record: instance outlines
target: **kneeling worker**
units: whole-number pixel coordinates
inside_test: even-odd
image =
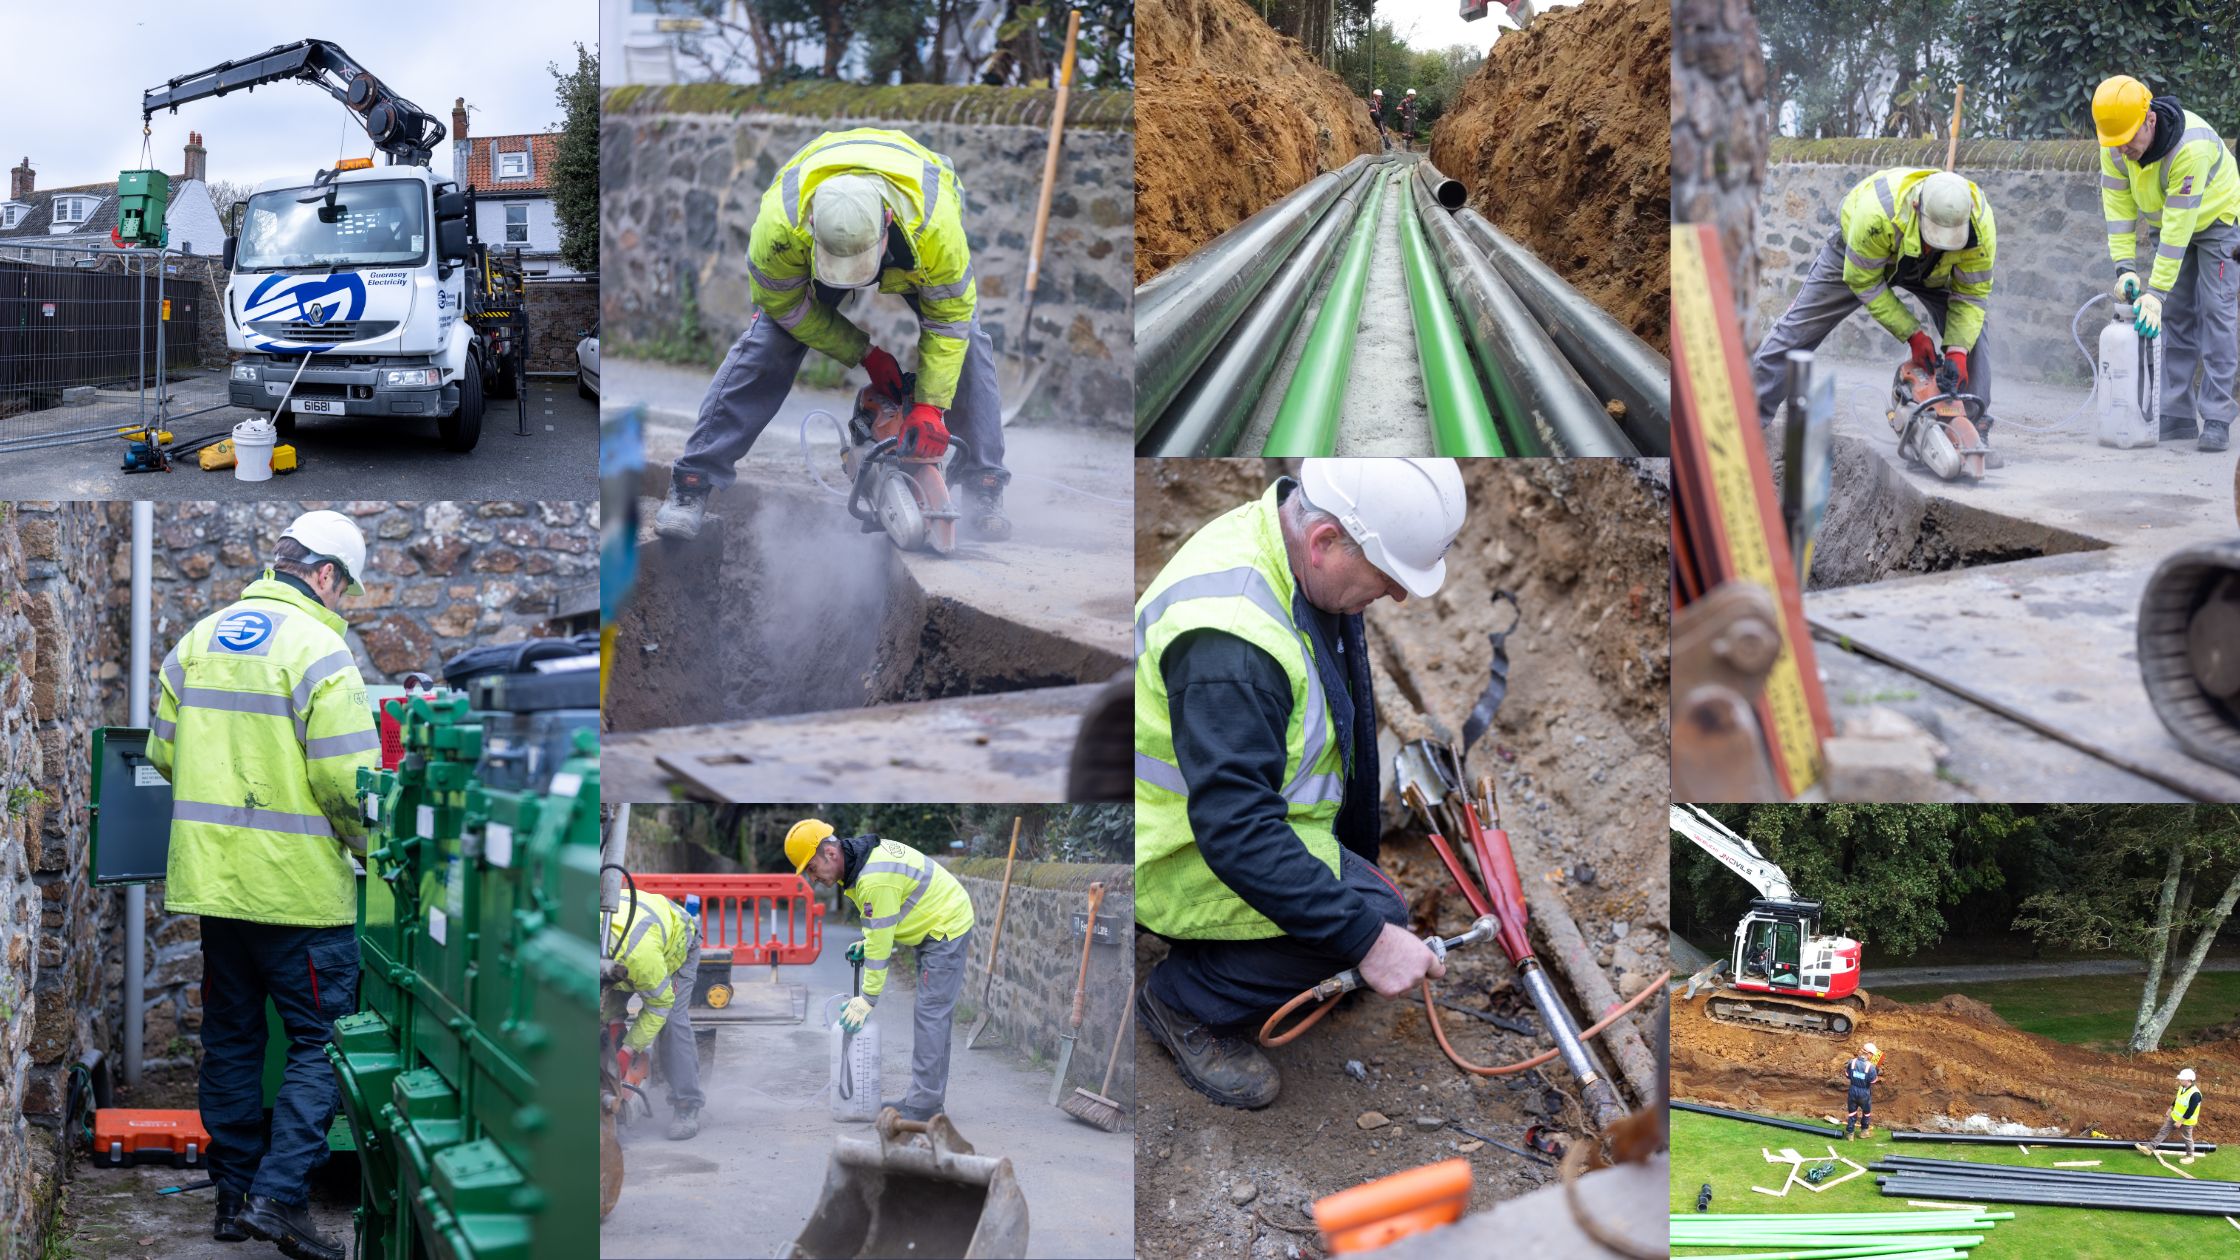
[[[882,996],[895,945],[916,946],[918,973],[914,1017],[911,1086],[903,1098],[884,1101],[906,1119],[924,1121],[945,1110],[954,1007],[963,982],[974,919],[970,898],[955,877],[925,854],[900,843],[867,835],[838,840],[830,823],[806,818],[789,829],[784,848],[797,873],[817,884],[836,885],[862,916],[865,935],[860,943],[864,965],[862,992],[844,1007],[839,1021],[849,1033],[859,1031]]]
[[[1378,599],[1429,598],[1444,583],[1445,555],[1466,520],[1466,495],[1459,467],[1452,458],[1309,459],[1256,500],[1213,519],[1182,545],[1136,603],[1136,913],[1139,924],[1171,942],[1170,953],[1147,976],[1136,1006],[1146,1031],[1172,1054],[1186,1083],[1223,1105],[1260,1109],[1276,1100],[1281,1079],[1252,1034],[1268,1015],[1295,994],[1355,965],[1378,994],[1398,996],[1444,968],[1407,925],[1405,901],[1376,865],[1381,833],[1377,726],[1362,612]]]
[[[610,930],[618,942],[614,957],[609,960],[609,1002],[625,1003],[632,992],[643,998],[640,1012],[628,1028],[617,1058],[623,1076],[627,1078],[633,1059],[650,1048],[667,1089],[673,1117],[666,1133],[670,1140],[687,1140],[698,1134],[697,1113],[705,1101],[699,1082],[697,1048],[690,1015],[700,958],[700,923],[670,899],[657,893],[624,891],[624,904],[612,917]],[[604,1018],[620,1018],[617,1009]],[[635,896],[635,915],[629,898]]]

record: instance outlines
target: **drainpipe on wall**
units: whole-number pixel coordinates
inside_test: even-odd
[[[131,554],[129,696],[128,725],[144,728],[150,725],[150,677],[152,526],[152,502],[141,499],[133,504]],[[133,884],[126,887],[125,932],[123,1074],[126,1084],[136,1086],[140,1079],[143,1056],[145,963],[145,885]]]

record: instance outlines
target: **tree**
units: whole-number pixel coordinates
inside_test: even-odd
[[[2032,0],[1962,0],[1958,62],[1969,83],[1971,96],[1980,93],[1983,118],[1971,133],[2009,138],[2091,136],[2090,98],[2098,82],[2113,74],[2130,74],[2144,81],[2156,95],[2172,95],[2229,137],[2240,124],[2240,80],[2232,72],[2232,49],[2240,40],[2240,9],[2225,0],[2075,0],[2055,6]]]
[[[232,209],[235,205],[245,202],[253,193],[253,186],[239,181],[223,180],[207,180],[205,185],[214,205],[221,225],[229,223]]]
[[[963,0],[658,0],[659,9],[692,28],[674,33],[679,55],[702,81],[773,83],[796,79],[852,80],[873,83],[978,83],[993,86],[1053,87],[1062,52],[1068,8],[1052,3],[1011,0],[997,28],[994,48],[966,47],[967,24],[976,6]],[[1077,49],[1077,86],[1123,89],[1132,83],[1132,0],[1084,0]]]
[[[2128,805],[2057,807],[2069,826],[2061,887],[2029,897],[2015,923],[2046,942],[2079,949],[2116,950],[2142,958],[2147,968],[2128,1049],[2139,1054],[2156,1049],[2216,938],[2240,903],[2240,809],[2230,805],[2170,806]]]
[[[599,271],[599,142],[600,108],[598,54],[578,42],[576,67],[564,72],[556,63],[549,66],[556,83],[556,97],[564,118],[552,183],[561,259],[571,268],[591,276]]]

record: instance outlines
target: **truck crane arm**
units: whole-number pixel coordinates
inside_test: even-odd
[[[1713,856],[1756,888],[1762,897],[1779,900],[1795,900],[1795,892],[1786,874],[1779,865],[1767,858],[1749,841],[1737,835],[1694,806],[1675,804],[1670,807],[1670,828]]]
[[[176,110],[182,104],[286,80],[301,80],[320,87],[350,109],[375,145],[392,163],[429,167],[433,151],[446,137],[446,129],[432,116],[387,87],[336,44],[322,40],[306,39],[168,80],[163,86],[148,90],[143,97],[143,122],[160,109]]]

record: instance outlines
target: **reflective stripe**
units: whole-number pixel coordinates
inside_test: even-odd
[[[1135,777],[1154,786],[1178,795],[1187,795],[1187,785],[1178,767],[1169,764],[1138,749],[1135,753]]]
[[[781,197],[789,224],[797,228],[801,225],[798,211],[800,196],[800,166],[796,164],[788,167],[784,174],[781,184]]]
[[[368,729],[359,732],[309,739],[303,747],[308,760],[378,750],[382,744],[377,730]]]
[[[634,925],[620,952],[625,955],[633,951],[647,933],[656,928],[660,928],[666,938],[666,929],[658,914],[649,907],[639,904],[639,916],[643,921]]]
[[[805,275],[784,279],[773,278],[756,266],[750,256],[747,261],[747,268],[753,281],[762,288],[776,292],[785,292],[800,289],[809,282],[809,277]]]
[[[940,200],[941,172],[940,166],[932,162],[926,162],[922,172],[922,187],[924,195],[924,222],[930,224]]]
[[[2171,196],[2165,202],[2165,209],[2193,209],[2198,207],[2203,199],[2203,195],[2199,193]]]
[[[2119,220],[2115,219],[2104,220],[2104,224],[2107,234],[2111,235],[2135,234],[2136,221],[2131,219]]]
[[[2141,211],[2144,218],[2150,223],[2159,223],[2161,216],[2161,211],[2158,209],[2150,209]]]
[[[161,667],[164,680],[169,684],[176,698],[185,687],[183,666],[179,660],[176,647],[166,657]]]
[[[1857,295],[1862,303],[1870,303],[1882,295],[1888,292],[1890,288],[1890,282],[1884,281]]]
[[[307,709],[314,691],[319,683],[343,669],[354,665],[354,659],[348,649],[334,652],[312,663],[305,671],[293,690],[294,707],[298,710]]]
[[[865,971],[884,971],[888,969],[891,963],[891,957],[874,960],[868,960],[865,964]]]
[[[1342,774],[1324,774],[1306,777],[1287,787],[1284,794],[1287,801],[1296,804],[1307,804],[1326,802],[1342,804],[1344,799]]]
[[[2113,191],[2127,191],[2130,187],[2129,180],[2122,176],[2109,174],[2103,171],[2099,177],[2101,187]]]
[[[665,978],[660,987],[646,996],[649,1002],[671,995],[673,990],[673,975]]]
[[[1965,284],[1975,284],[1988,283],[1992,278],[1992,272],[1988,270],[1982,271],[1970,271],[1955,267],[1950,274],[1955,282]]]
[[[914,157],[919,157],[918,151],[898,143],[865,137],[843,139],[802,155],[806,157],[821,153],[827,153],[840,148],[855,146],[870,146],[890,148]]]
[[[789,332],[803,320],[811,307],[815,303],[813,298],[805,296],[790,310],[784,313],[772,313],[773,322],[780,328]]]
[[[174,800],[173,815],[174,822],[204,823],[283,833],[325,837],[332,837],[331,824],[323,814],[301,814],[256,808],[179,800]]]
[[[920,324],[921,330],[962,340],[969,337],[971,330],[971,322],[935,321],[921,319]]]
[[[1874,181],[1874,187],[1885,216],[1895,218],[1896,208],[1887,180],[1878,176]]]
[[[264,693],[244,692],[208,688],[190,687],[183,690],[179,697],[179,707],[250,713],[293,718],[295,714],[289,696]]]
[[[969,263],[962,277],[953,283],[930,286],[921,286],[918,290],[919,297],[924,300],[945,300],[963,296],[973,283],[973,273]]]
[[[1954,293],[1948,297],[1948,305],[1965,305],[1987,313],[1987,304],[1983,299],[1976,297]]]
[[[176,735],[176,723],[158,718],[154,720],[152,729],[155,738],[166,741],[174,740]]]
[[[1887,266],[1891,260],[1887,257],[1871,257],[1860,254],[1846,244],[1844,250],[1847,260],[1859,269],[1869,271],[1878,271]]]
[[[2156,255],[2158,259],[2182,259],[2185,252],[2185,246],[2175,246],[2158,242],[2156,249]]]

